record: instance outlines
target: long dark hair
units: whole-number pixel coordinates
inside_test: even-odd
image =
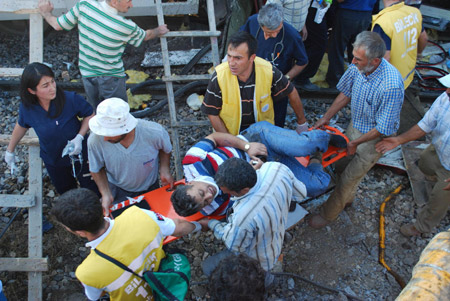
[[[44,76],[48,76],[54,79],[55,77],[53,71],[47,66],[41,63],[34,62],[26,66],[23,72],[21,79],[20,92],[21,100],[26,107],[29,107],[33,105],[39,105],[39,101],[37,96],[29,92],[28,89],[29,88],[35,91],[37,86],[42,78]],[[52,101],[55,105],[55,113],[52,117],[49,110],[48,117],[52,118],[56,118],[62,113],[65,103],[65,96],[63,90],[57,86],[56,89],[56,97]]]

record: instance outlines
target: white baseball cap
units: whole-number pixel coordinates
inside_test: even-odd
[[[450,88],[450,74],[447,75],[442,77],[438,79],[440,83],[444,86],[448,88]]]
[[[97,107],[96,115],[89,120],[89,127],[92,132],[98,135],[110,137],[123,135],[132,131],[137,126],[137,119],[129,113],[130,109],[129,104],[119,98],[109,98],[101,102]]]

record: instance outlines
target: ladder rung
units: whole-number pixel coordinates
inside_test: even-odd
[[[22,68],[0,68],[0,77],[20,77],[22,74],[24,69]]]
[[[29,208],[35,206],[35,196],[33,195],[19,195],[4,194],[0,195],[0,207],[8,207],[25,208]]]
[[[163,37],[219,37],[221,34],[221,32],[219,31],[171,31],[162,36]]]
[[[163,75],[162,80],[167,82],[174,81],[184,81],[203,80],[209,80],[211,76],[210,74],[202,74],[198,75],[180,75],[170,76],[168,77],[164,76]]]
[[[0,258],[0,270],[5,271],[10,271],[31,272],[43,272],[48,271],[48,267],[47,258]]]

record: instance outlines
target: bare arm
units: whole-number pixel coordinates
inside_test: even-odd
[[[157,28],[146,30],[146,35],[144,39],[145,41],[156,38],[160,37],[170,31],[168,29],[166,24],[164,24],[157,27]]]
[[[426,32],[427,31],[423,30],[420,35],[418,41],[417,51],[418,55],[422,53],[426,46],[428,41],[428,37]]]
[[[159,150],[160,170],[159,169],[161,182],[163,186],[169,184],[170,184],[170,189],[172,189],[173,188],[174,180],[171,174],[170,169],[170,158],[171,154],[170,153],[166,153],[162,150]]]
[[[39,0],[38,5],[39,11],[40,13],[43,17],[49,24],[51,26],[56,30],[58,31],[62,30],[61,26],[59,25],[57,21],[57,17],[52,15],[52,12],[54,8],[52,3],[48,0]]]
[[[216,132],[229,133],[229,132],[220,116],[216,115],[208,115],[208,117],[210,121],[212,126]]]
[[[386,153],[388,151],[400,145],[410,141],[416,140],[426,135],[426,132],[425,132],[416,124],[407,131],[400,135],[395,137],[384,138],[383,140],[377,143],[375,147],[378,152]]]
[[[316,128],[329,124],[329,122],[334,115],[338,112],[350,102],[350,97],[345,96],[342,92],[336,97],[336,98],[331,106],[323,116],[322,118],[318,120],[314,126]]]
[[[82,135],[84,137],[89,129],[89,121],[95,114],[94,112],[93,114],[87,117],[84,117],[81,123],[81,126],[78,134]]]
[[[236,148],[241,150],[245,150],[245,146],[248,142],[228,133],[215,132],[205,137],[210,140],[211,140],[219,147],[223,147],[227,146]],[[249,147],[248,153],[250,157],[260,155],[267,156],[267,149],[264,144],[255,142],[251,142]]]
[[[347,146],[347,151],[348,155],[352,155],[355,154],[358,145],[368,141],[374,140],[382,135],[376,128],[373,128],[373,129],[356,139],[349,142]]]
[[[104,216],[109,216],[109,209],[114,200],[110,190],[108,182],[105,168],[102,168],[98,173],[91,172],[91,174],[97,186],[102,197],[101,198]]]
[[[177,219],[173,219],[173,220],[175,224],[175,230],[173,234],[171,235],[179,237],[186,235],[190,233],[195,229],[195,225],[188,221],[183,219],[181,219],[175,218]]]
[[[13,130],[11,137],[11,139],[6,150],[12,153],[14,152],[15,148],[19,142],[24,136],[26,133],[28,129],[21,126],[16,122],[16,124]]]
[[[296,88],[294,88],[292,92],[288,95],[289,101],[290,104],[296,116],[298,125],[299,124],[303,124],[306,122],[306,118],[305,118],[303,106],[299,95]]]
[[[302,65],[295,65],[290,69],[286,75],[288,75],[291,80],[292,80],[308,65],[306,64]]]
[[[300,33],[302,37],[303,42],[304,41],[307,40],[308,34],[307,28],[305,24]]]

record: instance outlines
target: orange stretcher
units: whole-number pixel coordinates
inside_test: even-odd
[[[137,202],[145,202],[149,205],[149,209],[155,212],[160,214],[165,217],[173,219],[176,218],[184,219],[190,221],[197,221],[204,218],[215,219],[222,219],[226,216],[222,215],[212,215],[206,216],[199,212],[193,215],[186,217],[179,216],[175,211],[170,200],[172,192],[169,185],[167,185],[162,187],[146,193],[133,199],[135,200],[140,200]],[[137,203],[132,201],[128,200],[115,205],[110,209],[113,211],[121,209],[125,207],[133,205]],[[179,237],[169,236],[165,238],[163,243],[166,244],[175,240]],[[185,179],[174,182],[174,187],[185,184]],[[223,204],[217,209],[220,212],[222,212],[221,208],[225,208],[228,204],[228,201]]]
[[[347,156],[347,149],[345,148],[340,148],[333,146],[329,145],[327,151],[323,153],[322,158],[322,164],[324,168],[346,156]],[[335,128],[328,126],[323,126],[323,130],[327,131],[329,133],[336,135],[342,136],[347,142],[348,144],[349,140],[348,137],[343,134],[342,132]],[[298,157],[296,158],[302,165],[306,167],[308,165],[309,161],[309,156],[305,156],[307,157]],[[313,131],[313,128],[308,129]]]
[[[224,215],[212,215],[206,216],[199,212],[193,215],[186,217],[179,216],[175,211],[170,200],[172,192],[169,189],[169,185],[160,188],[146,193],[133,199],[144,201],[148,204],[151,210],[164,216],[172,219],[177,218],[184,219],[190,221],[197,221],[204,218],[215,219],[219,220],[224,218]],[[328,149],[323,155],[323,159],[322,163],[324,167],[329,165],[347,155],[346,149],[338,148],[330,145]],[[134,204],[133,200],[128,200],[114,206],[111,211],[117,210]],[[336,129],[325,125],[325,130],[336,135],[340,135],[345,138],[348,143],[349,140],[343,133]],[[309,156],[307,157],[297,157],[298,161],[306,167],[309,161]],[[175,240],[179,237],[170,236],[165,238],[163,243],[166,244]],[[185,179],[174,182],[174,187],[185,184]],[[220,208],[224,209],[229,204],[226,202],[216,211],[223,212]]]

